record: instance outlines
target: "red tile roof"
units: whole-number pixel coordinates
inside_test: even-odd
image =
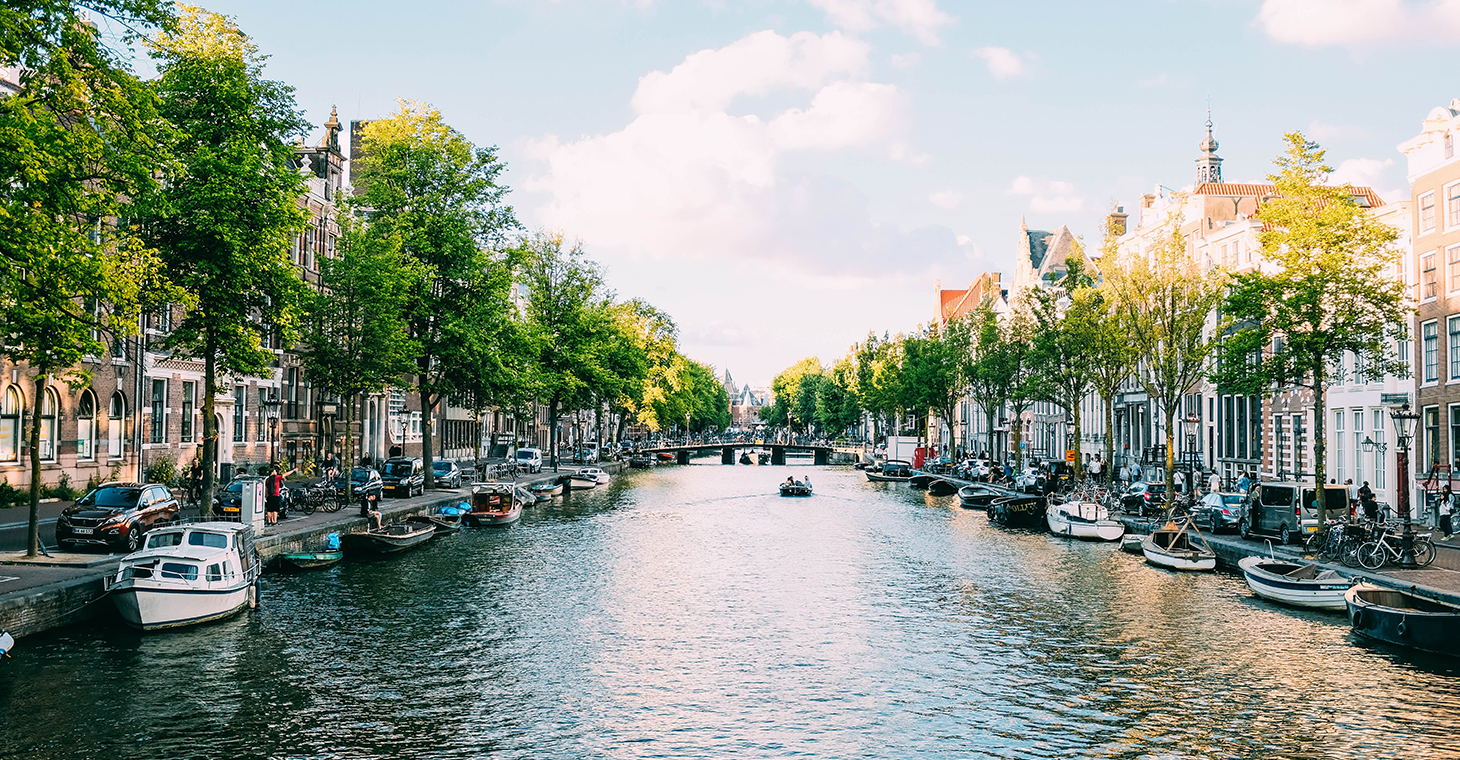
[[[1276,191],[1274,186],[1269,184],[1220,183],[1203,182],[1197,185],[1192,193],[1198,195],[1236,196],[1263,198],[1274,195]],[[1382,206],[1384,202],[1371,187],[1356,186],[1352,188],[1356,195],[1362,195],[1367,201],[1367,206],[1372,208]]]

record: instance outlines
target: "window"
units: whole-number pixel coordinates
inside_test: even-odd
[[[1437,325],[1435,321],[1425,322],[1422,328],[1423,372],[1423,381],[1427,383],[1438,381],[1438,360],[1437,351],[1438,347],[1437,332]]]
[[[20,422],[23,403],[18,389],[12,386],[5,391],[3,400],[0,404],[0,462],[16,462],[19,458]]]
[[[1450,449],[1449,460],[1452,465],[1460,463],[1460,405],[1452,405],[1449,407],[1450,439]]]
[[[1433,192],[1429,192],[1422,195],[1419,202],[1420,210],[1420,227],[1419,232],[1421,235],[1434,232],[1435,228],[1435,196]]]
[[[1438,462],[1441,454],[1439,443],[1439,411],[1437,405],[1424,408],[1423,418],[1425,442],[1424,456],[1428,457],[1427,462],[1423,469],[1429,469]]]
[[[1248,258],[1242,240],[1237,240],[1232,243],[1233,251],[1233,257],[1237,264],[1243,264],[1248,263]]]
[[[1304,459],[1303,455],[1305,448],[1305,417],[1301,415],[1292,415],[1292,458],[1294,475],[1300,477],[1304,472]]]
[[[298,419],[299,394],[298,379],[299,371],[297,367],[291,367],[287,371],[286,408],[284,418],[291,419]]]
[[[1444,152],[1444,157],[1447,159],[1453,158],[1454,154],[1453,135],[1452,133],[1446,133],[1443,140]]]
[[[59,401],[56,392],[53,388],[47,387],[45,391],[42,402],[39,437],[39,446],[40,460],[55,460],[57,455],[57,425]]]
[[[1446,253],[1446,257],[1448,269],[1449,283],[1448,287],[1450,291],[1460,291],[1460,245],[1448,247]]]
[[[1230,267],[1233,263],[1229,256],[1229,244],[1223,244],[1220,248],[1220,259],[1223,266]]]
[[[246,386],[239,385],[235,387],[233,417],[233,440],[236,444],[245,440]]]
[[[205,570],[205,580],[211,582],[221,581],[222,577],[221,564],[209,564]]]
[[[76,416],[77,420],[77,460],[93,460],[96,455],[96,399],[94,393],[90,390],[84,390],[78,400]]]
[[[1336,480],[1341,483],[1346,479],[1346,462],[1344,441],[1345,437],[1344,428],[1346,413],[1342,410],[1338,410],[1334,413],[1333,460]]]
[[[261,442],[267,440],[267,427],[268,423],[266,418],[267,410],[266,402],[269,396],[268,388],[260,387],[257,390],[259,398],[259,403],[256,408],[257,415],[256,436],[255,440]]]
[[[149,443],[158,444],[165,442],[166,402],[166,379],[152,379],[151,384],[150,429]]]
[[[190,564],[171,562],[163,562],[160,567],[160,576],[163,578],[168,578],[188,580],[196,580],[198,576],[198,566]]]
[[[1436,257],[1434,253],[1428,253],[1421,256],[1421,274],[1422,298],[1427,299],[1435,298],[1437,294],[1437,282]]]
[[[1446,187],[1446,209],[1447,229],[1452,229],[1460,226],[1460,183],[1456,183]]]
[[[1354,482],[1362,485],[1364,468],[1363,464],[1364,452],[1362,442],[1364,438],[1364,411],[1355,409],[1352,413],[1353,419],[1353,426],[1354,458],[1355,463],[1354,472]]]
[[[1380,453],[1381,446],[1375,446],[1374,487],[1380,489],[1385,488],[1386,456]],[[1372,436],[1376,444],[1384,444],[1387,421],[1383,410],[1373,410],[1373,431]]]
[[[1275,437],[1273,447],[1273,462],[1274,472],[1280,480],[1288,480],[1288,475],[1285,453],[1287,448],[1284,434],[1285,430],[1284,419],[1280,416],[1273,416],[1273,422]]]
[[[123,423],[126,412],[126,402],[120,391],[113,393],[109,401],[108,426],[108,458],[113,459],[120,459],[123,455],[122,441]]]
[[[196,382],[190,381],[183,381],[182,386],[181,419],[181,429],[180,433],[182,442],[192,442],[193,436]]]

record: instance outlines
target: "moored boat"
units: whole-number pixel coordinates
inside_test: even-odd
[[[13,636],[3,629],[0,629],[0,657],[4,657],[9,656],[9,652],[13,650],[14,646],[14,640]]]
[[[749,452],[742,452],[739,458],[739,464],[744,465],[750,465],[755,464]]]
[[[629,467],[637,469],[645,469],[654,467],[657,463],[655,457],[645,455],[631,457],[629,461]]]
[[[864,471],[868,480],[875,482],[908,482],[913,474],[910,463],[902,460],[887,460],[878,471],[870,469]]]
[[[610,482],[611,478],[610,474],[600,468],[594,467],[586,467],[578,470],[571,476],[574,481],[591,481],[597,484],[606,484]]]
[[[1208,571],[1216,568],[1216,554],[1186,517],[1179,522],[1170,522],[1146,536],[1142,543],[1142,551],[1148,563],[1175,570]]]
[[[1460,655],[1455,643],[1460,641],[1460,606],[1438,601],[1407,592],[1368,584],[1358,584],[1346,591],[1345,602],[1354,633],[1370,639],[1432,653],[1455,657]]]
[[[1351,580],[1330,569],[1311,563],[1301,563],[1254,556],[1242,558],[1238,563],[1247,583],[1254,593],[1264,598],[1295,606],[1339,611],[1346,610],[1345,596],[1352,584]]]
[[[117,571],[107,582],[108,591],[122,619],[131,626],[147,631],[186,626],[226,618],[256,603],[256,580],[259,570],[251,528],[241,523],[217,521],[196,523],[158,530],[147,535],[144,549],[123,557]]]
[[[809,479],[804,481],[789,480],[780,484],[780,495],[784,497],[812,496],[812,486]]]
[[[436,536],[453,534],[461,530],[460,516],[455,516],[455,519],[448,519],[443,515],[411,515],[406,518],[405,522],[419,525],[428,526],[432,528]]]
[[[1121,540],[1121,551],[1137,555],[1143,555],[1143,547],[1144,537],[1140,535],[1130,534],[1126,534]]]
[[[517,490],[511,484],[501,483],[481,483],[474,485],[470,510],[463,516],[467,524],[477,527],[504,526],[515,522],[520,518],[523,507],[523,502]]]
[[[958,492],[959,486],[953,481],[943,478],[936,478],[928,483],[928,490],[931,496],[943,496],[952,495]]]
[[[342,536],[343,546],[348,554],[381,555],[399,553],[416,547],[431,539],[435,534],[434,526],[408,522],[389,524],[369,531],[346,534]]]
[[[988,517],[997,524],[1007,527],[1021,527],[1042,530],[1047,528],[1045,520],[1046,498],[1042,496],[1023,494],[1017,494],[996,498],[989,504]]]
[[[930,473],[918,471],[913,473],[907,480],[909,486],[918,489],[928,489],[934,480],[938,479],[936,475]]]
[[[316,569],[322,569],[336,564],[342,560],[344,555],[340,544],[340,533],[331,533],[326,536],[325,546],[320,551],[297,552],[282,554],[279,558],[279,565],[280,569],[302,571]]]
[[[1125,525],[1119,521],[1111,519],[1107,509],[1096,502],[1086,501],[1069,501],[1048,506],[1046,513],[1046,521],[1051,533],[1056,535],[1090,540],[1111,541],[1119,540],[1125,534]]]
[[[562,482],[534,483],[529,489],[533,495],[539,498],[557,496],[563,492],[564,488]]]

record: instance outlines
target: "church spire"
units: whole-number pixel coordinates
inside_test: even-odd
[[[1197,179],[1197,185],[1206,182],[1221,183],[1221,164],[1223,160],[1215,154],[1219,145],[1212,133],[1213,123],[1211,119],[1211,112],[1208,108],[1206,124],[1206,135],[1201,142],[1199,147],[1203,155],[1197,159],[1198,168]]]

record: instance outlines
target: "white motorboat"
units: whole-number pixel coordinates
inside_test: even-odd
[[[118,571],[108,582],[108,590],[118,611],[125,622],[144,631],[192,625],[228,617],[257,602],[255,582],[259,572],[251,528],[240,523],[219,521],[197,523],[155,530],[147,535],[145,548],[122,558]]]
[[[1169,522],[1143,539],[1142,552],[1148,563],[1175,570],[1209,571],[1215,569],[1217,557],[1214,551],[1190,522],[1190,518],[1183,518],[1179,523]]]
[[[1353,582],[1331,569],[1326,569],[1312,563],[1300,563],[1253,556],[1241,559],[1238,563],[1250,588],[1256,595],[1275,601],[1296,606],[1337,611],[1347,610],[1345,596]]]
[[[572,479],[576,481],[589,482],[596,484],[606,484],[610,482],[611,476],[605,471],[596,467],[587,467],[578,470],[571,475]]]
[[[1056,535],[1090,540],[1111,541],[1119,540],[1125,534],[1125,525],[1119,521],[1111,519],[1107,509],[1096,502],[1086,501],[1071,501],[1058,504],[1050,504],[1046,511],[1046,520],[1051,532]]]

